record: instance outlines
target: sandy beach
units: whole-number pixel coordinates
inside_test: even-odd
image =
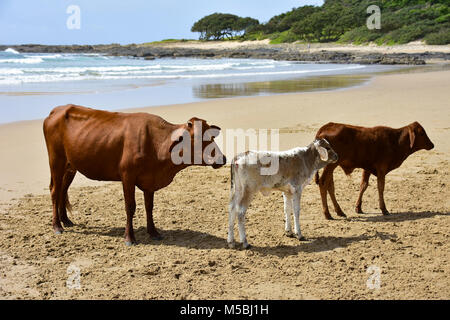
[[[159,43],[156,45],[175,48],[213,49],[237,49],[241,48],[248,49],[264,46],[269,46],[290,47],[312,52],[325,51],[331,51],[350,52],[354,51],[375,53],[373,52],[384,53],[410,53],[437,52],[450,53],[450,46],[446,45],[428,45],[421,41],[416,41],[401,45],[381,46],[374,44],[374,43],[361,45],[326,43],[312,43],[308,44],[304,43],[298,43],[274,45],[270,45],[270,39],[264,39],[266,40],[244,41],[211,41],[205,42],[197,41],[175,42]]]
[[[365,215],[357,215],[353,210],[358,191],[361,171],[357,170],[348,178],[338,169],[335,174],[337,197],[349,218],[326,222],[321,212],[319,190],[314,184],[307,187],[302,198],[301,224],[308,242],[304,243],[283,236],[283,203],[281,194],[275,193],[268,197],[257,196],[248,213],[248,236],[255,249],[246,251],[226,249],[226,231],[229,184],[229,168],[190,168],[179,174],[170,186],[155,195],[155,223],[165,238],[159,242],[150,241],[146,235],[142,198],[139,192],[135,227],[138,245],[131,248],[124,247],[122,238],[125,222],[120,184],[92,182],[78,174],[69,192],[75,211],[72,217],[77,226],[58,237],[51,231],[51,206],[48,188],[50,179],[41,119],[0,125],[0,267],[0,298],[75,299],[83,298],[190,299],[258,299],[450,299],[449,232],[450,228],[450,71],[377,75],[366,85],[342,90],[214,100],[196,103],[128,110],[158,114],[172,123],[182,123],[195,115],[223,128],[255,128],[280,129],[280,146],[282,150],[311,143],[319,127],[330,121],[368,126],[381,125],[400,127],[415,121],[420,121],[436,147],[431,151],[421,151],[410,156],[401,167],[387,176],[386,203],[393,215],[385,218],[379,213],[375,181],[372,176],[364,203]],[[82,269],[82,289],[72,291],[66,287],[67,269],[73,263]],[[373,291],[366,286],[367,268],[372,265],[382,268],[381,288]]]

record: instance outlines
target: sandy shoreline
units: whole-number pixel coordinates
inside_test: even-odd
[[[280,148],[284,149],[307,144],[313,139],[314,131],[327,122],[331,121],[349,123],[369,126],[382,124],[395,127],[399,127],[417,120],[422,123],[437,146],[436,151],[450,153],[449,127],[450,119],[449,103],[450,99],[450,71],[424,73],[385,75],[375,76],[369,85],[343,90],[242,98],[222,99],[186,104],[125,110],[129,112],[148,112],[157,114],[174,123],[181,123],[193,116],[201,117],[224,128],[280,128]],[[0,149],[3,155],[0,160],[0,199],[3,203],[29,193],[38,194],[45,193],[49,183],[49,173],[46,150],[42,132],[42,120],[27,121],[0,125]],[[78,176],[73,186],[98,184]]]
[[[249,49],[261,46],[286,47],[289,47],[312,52],[327,51],[350,52],[354,51],[371,53],[375,52],[380,53],[409,53],[407,54],[430,52],[436,53],[437,52],[450,53],[450,45],[427,45],[422,41],[416,41],[405,44],[388,46],[387,45],[381,46],[374,44],[361,45],[326,43],[312,43],[308,44],[304,43],[298,43],[274,45],[270,45],[270,39],[264,39],[266,40],[244,41],[212,41],[204,42],[194,41],[178,42],[158,43],[157,46],[164,46],[170,48],[184,48],[207,49],[236,49],[240,48]]]

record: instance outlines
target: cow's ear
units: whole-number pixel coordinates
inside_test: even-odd
[[[413,129],[410,125],[408,128],[409,132],[410,144],[410,148],[412,149],[414,145],[416,134],[415,136],[414,127]]]
[[[215,138],[220,135],[220,131],[221,131],[220,127],[214,125],[210,125],[208,130],[205,131],[203,137],[205,141],[208,141],[212,139],[210,138]]]
[[[193,121],[191,120],[190,119],[187,123],[188,128],[192,128],[193,126]]]

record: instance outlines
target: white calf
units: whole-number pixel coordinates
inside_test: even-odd
[[[324,138],[313,142],[307,147],[300,147],[281,152],[259,151],[248,151],[235,157],[231,164],[231,196],[229,210],[228,244],[230,248],[234,248],[234,224],[237,214],[240,240],[244,249],[248,247],[245,230],[245,213],[255,194],[260,190],[265,196],[272,190],[283,191],[285,220],[285,231],[287,236],[293,236],[291,229],[290,215],[293,211],[296,237],[300,240],[305,240],[300,231],[299,219],[301,194],[304,187],[309,184],[316,171],[324,167],[329,163],[336,162],[339,158]],[[278,161],[278,170],[268,175],[264,170],[268,161]]]

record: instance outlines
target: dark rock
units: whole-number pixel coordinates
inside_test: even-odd
[[[208,49],[186,48],[181,47],[175,48],[162,45],[138,45],[134,44],[123,46],[118,44],[100,45],[63,45],[59,46],[49,45],[26,44],[22,45],[0,45],[0,51],[4,51],[8,48],[12,48],[20,52],[27,53],[96,53],[114,56],[131,56],[148,60],[152,60],[156,58],[174,57],[219,58],[244,58],[267,59],[323,63],[331,62],[345,64],[349,63],[370,64],[386,64],[393,65],[397,64],[410,65],[423,65],[427,59],[433,59],[450,60],[450,54],[439,52],[427,52],[411,54],[402,53],[390,54],[351,52],[336,52],[323,50],[313,53],[303,51],[294,45],[263,45],[256,47],[247,48],[227,49],[220,48],[216,49]]]

